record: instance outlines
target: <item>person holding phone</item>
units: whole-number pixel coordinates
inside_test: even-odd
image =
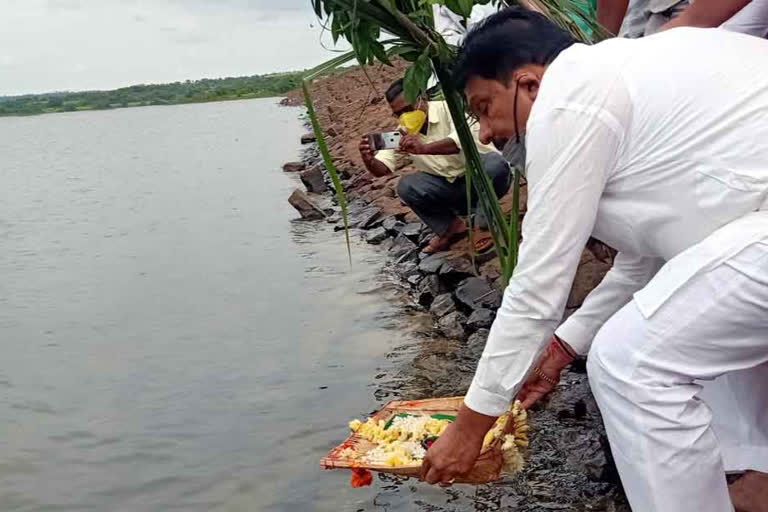
[[[407,101],[403,93],[403,80],[399,79],[390,85],[385,95],[394,117],[400,121],[399,130],[401,134],[397,149],[375,149],[372,144],[372,139],[368,134],[360,140],[359,149],[363,163],[368,171],[375,176],[382,176],[395,172],[410,159],[417,172],[403,176],[398,183],[397,194],[431,230],[435,235],[423,250],[426,254],[447,250],[453,242],[466,234],[466,225],[459,215],[467,215],[467,204],[465,179],[466,165],[458,137],[447,104],[443,101],[430,101],[420,98],[413,104]],[[472,129],[486,171],[494,185],[497,196],[502,197],[509,189],[511,182],[510,166],[492,145],[479,143],[476,125]],[[484,252],[492,248],[492,240],[489,234],[479,232],[475,237],[475,251]],[[481,213],[478,217],[478,225],[483,225],[484,221]],[[473,207],[477,202],[477,197],[472,196]]]

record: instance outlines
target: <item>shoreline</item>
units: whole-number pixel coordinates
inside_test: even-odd
[[[457,242],[447,251],[426,256],[419,249],[430,235],[429,230],[396,196],[396,184],[400,176],[412,171],[407,167],[394,174],[380,178],[372,177],[363,167],[355,148],[362,133],[392,128],[393,122],[386,100],[375,95],[366,77],[358,68],[315,81],[313,92],[316,109],[349,202],[350,236],[360,236],[369,243],[378,246],[387,262],[387,268],[405,291],[412,306],[431,313],[436,331],[462,344],[461,364],[451,357],[438,357],[432,364],[451,367],[456,376],[455,383],[468,383],[473,373],[503,294],[498,260],[495,256],[479,260],[476,272],[467,253],[467,239]],[[532,410],[532,443],[524,472],[499,486],[501,495],[518,499],[518,510],[540,511],[544,509],[628,511],[611,455],[600,415],[589,388],[584,364],[581,360],[565,371],[558,389],[545,404],[537,404]],[[302,137],[302,161],[288,163],[283,170],[299,173],[308,192],[295,191],[292,200],[297,195],[316,206],[307,213],[316,221],[334,224],[337,231],[344,230],[338,207],[328,208],[334,202],[332,189],[308,122],[304,121],[309,133]],[[610,267],[585,249],[568,303],[566,315],[575,310]],[[381,91],[402,72],[402,65],[394,69],[382,68],[368,72],[376,90]],[[289,106],[303,106],[303,95],[293,91],[280,103]],[[512,203],[509,193],[501,202],[506,211]],[[525,209],[525,187],[521,192],[521,218]]]

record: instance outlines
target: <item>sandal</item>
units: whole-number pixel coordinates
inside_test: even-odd
[[[494,249],[494,243],[490,233],[483,231],[476,231],[473,236],[474,242],[474,249],[477,254],[486,254]]]

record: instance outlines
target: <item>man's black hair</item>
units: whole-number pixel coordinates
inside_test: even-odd
[[[395,98],[403,92],[404,88],[403,83],[403,79],[401,78],[394,82],[390,85],[385,93],[385,96],[388,102],[390,103],[395,100]]]
[[[540,13],[516,7],[509,7],[487,18],[469,31],[460,50],[458,59],[454,67],[453,75],[459,88],[463,89],[469,79],[473,76],[496,80],[506,83],[515,69],[527,64],[535,64],[546,65],[552,62],[559,53],[576,42],[574,38]]]

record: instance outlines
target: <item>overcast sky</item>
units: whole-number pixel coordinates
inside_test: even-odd
[[[321,32],[309,0],[0,0],[0,95],[69,90],[108,89],[139,83],[158,83],[189,79],[237,76],[310,68],[334,56],[319,43]],[[323,40],[329,45],[329,36]]]

